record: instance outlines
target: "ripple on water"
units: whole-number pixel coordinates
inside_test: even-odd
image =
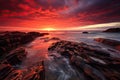
[[[46,71],[46,80],[80,80],[80,79],[84,80],[84,78],[82,74],[79,74],[76,70],[72,68],[69,62],[69,59],[63,57],[59,55],[57,54],[59,53],[54,54],[56,53],[52,54],[55,56],[49,56],[48,60],[45,61],[45,63],[46,67],[45,65]]]
[[[45,70],[46,76],[46,80],[81,80],[79,79],[85,80],[81,78],[84,78],[82,77],[81,77],[79,73],[73,69],[69,63],[69,60],[63,57],[57,53],[49,53],[48,50],[47,50],[50,45],[54,42],[56,41],[54,40],[55,41],[49,40],[47,41],[49,42],[43,42],[45,41],[43,40],[47,38],[36,38],[38,39],[35,40],[31,43],[27,45],[26,44],[26,49],[28,53],[27,56],[27,58],[22,64],[23,69],[28,68],[31,66],[34,66],[35,63],[38,63],[42,61],[40,60],[44,60],[45,64],[45,68],[46,72]],[[48,37],[47,40],[48,39],[49,39]]]

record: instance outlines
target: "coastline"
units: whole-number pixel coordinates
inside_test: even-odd
[[[41,33],[33,32],[32,33],[11,32],[15,34],[8,35],[13,37],[9,37],[5,38],[4,42],[5,40],[6,46],[9,42],[8,48],[12,46],[13,46],[12,50],[9,50],[9,52],[4,52],[7,53],[5,56],[1,61],[1,65],[0,70],[2,70],[6,73],[3,73],[6,75],[2,76],[1,74],[0,79],[7,79],[11,77],[13,77],[11,79],[17,78],[15,79],[19,79],[21,75],[21,80],[28,80],[32,79],[43,80],[63,80],[61,79],[69,80],[67,79],[75,80],[73,79],[80,80],[78,79],[87,80],[91,79],[94,80],[105,80],[113,78],[116,80],[118,79],[120,75],[119,71],[120,56],[120,52],[114,49],[113,47],[109,46],[99,43],[95,42],[93,37],[90,38],[93,42],[97,43],[95,45],[91,45],[91,41],[90,43],[89,41],[89,37],[82,41],[84,41],[88,40],[87,42],[77,41],[78,39],[79,34],[83,35],[83,38],[90,35],[96,35],[96,33],[94,33],[82,34],[81,32],[77,32],[78,36],[77,35],[75,39],[72,37],[67,36],[70,35],[76,35],[76,33],[60,33],[55,36],[51,34],[56,34],[52,32],[52,33],[47,34],[49,33]],[[15,42],[24,42],[22,43],[24,44],[20,46],[21,43],[19,44]],[[20,36],[25,36],[22,41],[22,37],[21,39]],[[3,68],[9,68],[9,70],[5,69]],[[13,76],[12,75],[16,74],[17,72],[17,75]],[[67,37],[69,38],[64,38],[63,36]],[[15,39],[13,39],[14,37],[15,35]],[[4,50],[3,48],[0,49]],[[13,42],[13,43],[10,42],[14,41]],[[0,72],[2,74],[3,72]],[[114,76],[111,75],[114,74]],[[63,62],[65,63],[60,63]],[[25,66],[27,67],[22,67]],[[64,67],[66,66],[67,68]],[[57,75],[55,74],[58,73]]]

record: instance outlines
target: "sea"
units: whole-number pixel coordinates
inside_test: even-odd
[[[47,31],[45,32],[50,34],[43,37],[40,37],[36,38],[33,42],[29,43],[24,46],[27,52],[27,57],[20,66],[21,69],[25,69],[35,65],[44,60],[45,70],[46,75],[45,73],[46,80],[84,80],[83,74],[81,74],[70,65],[69,60],[69,59],[63,57],[56,52],[52,52],[52,53],[48,51],[48,47],[52,45],[53,43],[59,41],[51,38],[56,38],[58,39],[70,41],[75,42],[82,42],[86,43],[90,45],[99,46],[104,50],[109,51],[110,49],[115,52],[109,52],[114,56],[120,57],[120,52],[106,45],[99,43],[93,40],[96,38],[104,38],[116,40],[120,41],[120,33],[106,33],[99,31],[89,31],[88,34],[83,34],[82,31]],[[52,56],[49,55],[53,55],[56,56],[56,59]]]

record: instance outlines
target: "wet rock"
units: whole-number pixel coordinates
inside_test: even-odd
[[[116,33],[120,32],[120,28],[112,28],[108,29],[102,32],[112,32]]]
[[[43,36],[45,34],[41,34],[37,32],[29,32],[26,34],[33,36],[37,36],[35,37],[39,36]]]
[[[108,39],[102,38],[95,38],[94,40],[98,42],[112,46],[115,46],[120,45],[120,41]]]
[[[23,80],[21,79],[22,73],[22,71],[21,70],[17,70],[12,67],[11,65],[7,64],[0,64],[0,80]]]
[[[25,70],[20,70],[16,69],[12,66],[8,64],[0,64],[0,80],[45,80],[45,71],[43,61],[42,64],[38,64],[33,66],[33,67],[28,68]]]
[[[42,66],[38,66],[38,68],[37,66],[35,70],[34,68],[34,70],[29,72],[29,73],[24,76],[23,80],[45,80],[45,74],[44,76],[45,71],[44,71]]]
[[[119,45],[115,47],[116,49],[120,51],[120,45]]]
[[[85,34],[89,34],[88,33],[87,31],[85,31],[81,33]]]
[[[112,57],[109,52],[104,51],[103,49],[99,47],[100,48],[93,47],[95,46],[84,44],[86,43],[81,43],[66,41],[59,41],[51,45],[48,49],[50,51],[54,51],[55,53],[55,51],[65,57],[69,58],[70,62],[72,66],[76,67],[76,68],[79,72],[80,73],[84,74],[84,75],[86,79],[87,80],[111,80],[111,79],[115,80],[119,80],[120,78],[119,79],[120,73],[120,68],[119,70],[120,64],[120,58]]]
[[[29,68],[24,70],[20,69],[20,66],[19,66],[23,61],[26,57],[27,53],[23,47],[20,47],[23,45],[32,41],[36,38],[40,36],[48,35],[46,34],[48,33],[44,33],[30,32],[26,33],[22,32],[14,31],[16,32],[4,32],[0,33],[0,80],[45,80],[45,71],[43,62],[41,65],[39,65],[35,66],[37,65],[35,65]]]
[[[7,77],[6,76],[4,80],[24,80],[22,79],[23,73],[23,71],[21,70],[16,70],[14,69]]]
[[[43,33],[33,32],[28,32],[27,34],[22,37],[22,42],[21,40],[22,44],[25,44],[32,41],[37,37],[41,36],[48,35],[47,33]]]
[[[2,54],[6,52],[6,49],[3,47],[0,47],[0,56],[2,56],[5,54]]]
[[[4,80],[13,70],[12,66],[11,66],[7,64],[0,64],[0,80]]]
[[[19,32],[5,32],[2,36],[1,34],[0,42],[0,46],[1,56],[5,55],[5,53],[10,53],[8,52],[16,48],[21,45],[22,45],[21,42],[22,37],[27,33]]]
[[[73,57],[71,58],[72,64],[74,64],[80,72],[81,72],[85,75],[87,80],[91,79],[92,80],[105,80],[105,78],[103,74],[98,70],[87,64],[85,60],[82,58],[78,56]]]
[[[16,65],[21,63],[26,57],[27,54],[24,48],[19,48],[17,49],[8,55],[6,57],[3,61],[2,63],[8,63],[12,65]]]
[[[47,35],[47,33],[43,33],[33,32],[27,32],[29,33],[22,32],[15,31],[11,32],[4,32],[0,33],[0,57],[5,56],[3,55],[7,54],[12,50],[22,45],[32,41],[37,37]]]
[[[54,38],[51,38],[51,40],[60,40],[60,39],[56,37],[52,37]]]
[[[52,37],[52,38],[47,37],[42,39],[44,39],[44,42],[48,42],[52,40],[56,40],[54,41],[60,40],[60,39],[56,37]]]
[[[28,70],[26,73],[26,74],[23,78],[23,80],[45,80],[45,75],[44,62],[42,60],[41,64],[38,63],[37,65],[33,65],[35,66],[29,69]]]
[[[94,40],[98,42],[103,43],[103,44],[111,46],[120,51],[120,41],[110,39],[100,38],[95,38]]]

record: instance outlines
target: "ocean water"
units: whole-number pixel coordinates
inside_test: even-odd
[[[59,32],[55,31],[57,32],[49,32],[51,36],[53,36],[61,38],[66,40],[79,41],[93,40],[95,38],[106,38],[110,39],[119,40],[120,42],[120,33],[108,33],[102,32],[92,31],[87,34],[83,34],[82,31],[63,31]]]
[[[89,34],[82,34],[82,32],[80,31],[74,32],[76,31],[60,31],[56,32],[47,32],[50,33],[50,34],[43,37],[39,37],[37,38],[32,42],[26,45],[25,46],[27,52],[28,52],[26,60],[22,62],[21,69],[25,69],[30,67],[33,66],[41,61],[44,60],[46,75],[46,80],[84,80],[84,76],[74,69],[73,68],[70,64],[68,59],[65,58],[60,55],[56,52],[48,52],[48,47],[53,43],[57,41],[58,40],[54,40],[51,38],[55,37],[53,38],[61,38],[59,39],[64,40],[76,42],[84,42],[91,45],[99,46],[105,50],[107,50],[112,49],[111,47],[104,45],[100,43],[94,41],[94,38],[107,38],[116,40],[120,41],[120,34],[118,33],[108,33],[96,32],[92,32],[94,31],[87,33]],[[120,58],[120,52],[116,50],[113,49],[116,52],[110,52],[110,53],[115,55],[112,56],[119,56]],[[50,55],[54,55],[55,56],[50,56]]]

